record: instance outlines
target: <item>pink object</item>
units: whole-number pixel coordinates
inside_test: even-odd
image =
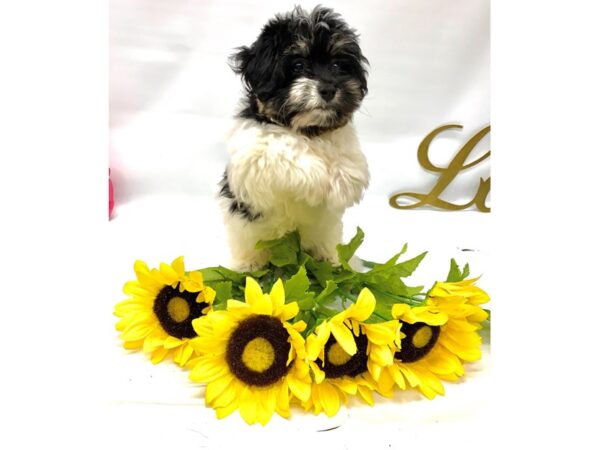
[[[114,206],[113,186],[112,183],[110,175],[110,168],[109,170],[109,219],[111,218]]]

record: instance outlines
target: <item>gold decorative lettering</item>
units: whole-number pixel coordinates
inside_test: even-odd
[[[490,190],[491,182],[491,176],[485,179],[481,178],[477,192],[470,202],[463,204],[456,204],[440,199],[442,193],[461,171],[477,165],[490,157],[491,152],[489,151],[477,159],[467,164],[464,163],[475,147],[491,129],[487,126],[473,136],[454,157],[447,167],[439,167],[433,164],[429,158],[429,146],[436,136],[447,129],[462,129],[462,125],[450,124],[438,128],[429,133],[419,145],[417,155],[419,163],[425,169],[440,175],[436,183],[428,194],[412,192],[398,193],[389,198],[389,202],[392,207],[399,209],[413,209],[428,205],[447,210],[464,210],[474,205],[480,212],[490,212],[490,208],[485,203]],[[398,198],[407,197],[417,200],[410,204],[398,204]]]

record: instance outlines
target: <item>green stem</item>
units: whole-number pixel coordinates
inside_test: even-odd
[[[407,303],[414,306],[422,305],[423,300],[416,299],[412,297],[400,295],[383,292],[376,288],[369,286],[369,287],[374,293],[392,298],[397,300],[402,303]]]

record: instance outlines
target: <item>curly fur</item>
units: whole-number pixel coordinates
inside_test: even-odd
[[[234,267],[243,270],[255,269],[265,263],[268,255],[253,248],[257,240],[274,239],[296,229],[300,232],[303,246],[316,258],[337,262],[335,246],[342,240],[342,217],[345,209],[359,202],[369,182],[368,163],[361,151],[351,119],[367,91],[365,60],[358,45],[357,36],[336,13],[326,8],[317,7],[310,14],[299,8],[284,16],[277,16],[264,27],[256,42],[249,47],[242,47],[232,58],[233,69],[241,75],[247,90],[246,103],[228,140],[228,151],[231,158],[222,183],[221,198]]]

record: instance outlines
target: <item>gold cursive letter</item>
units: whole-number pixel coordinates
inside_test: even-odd
[[[429,146],[435,137],[444,130],[455,128],[462,129],[461,125],[450,124],[437,128],[427,135],[420,144],[418,150],[418,160],[422,167],[427,170],[441,174],[436,184],[428,194],[409,192],[399,193],[392,196],[389,201],[391,206],[398,209],[412,209],[427,205],[449,210],[462,210],[474,205],[482,212],[490,212],[490,208],[485,205],[485,201],[490,190],[491,178],[481,179],[477,193],[471,201],[463,205],[451,203],[438,198],[446,188],[462,170],[475,166],[490,156],[490,151],[474,161],[465,165],[465,161],[476,145],[490,130],[490,126],[487,126],[472,137],[455,156],[447,167],[443,168],[435,166],[428,157]],[[404,196],[413,198],[419,201],[412,204],[404,205],[398,205],[397,199]]]

